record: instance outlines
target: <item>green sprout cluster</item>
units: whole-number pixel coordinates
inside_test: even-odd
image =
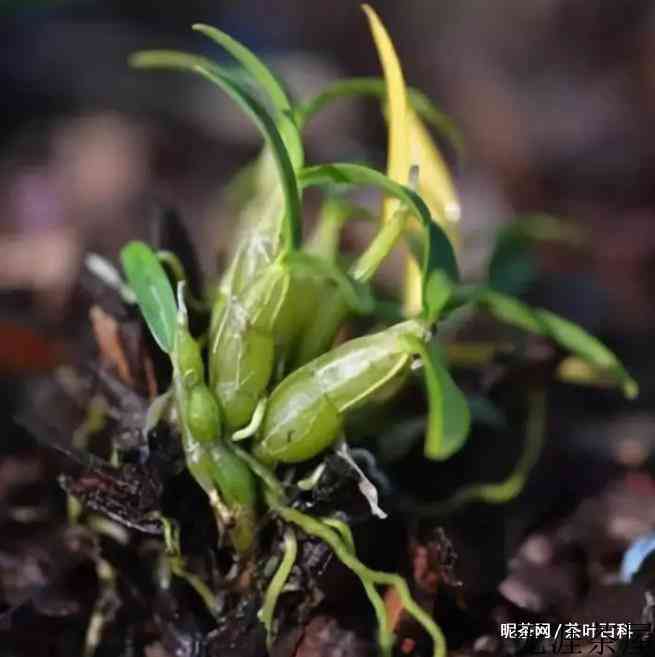
[[[134,67],[176,69],[199,74],[231,98],[259,129],[266,145],[243,175],[247,193],[239,213],[239,234],[231,260],[218,285],[202,300],[211,311],[207,332],[201,336],[190,333],[186,306],[192,302],[182,266],[173,253],[158,253],[141,241],[127,244],[120,255],[129,286],[158,345],[171,358],[172,374],[169,389],[156,407],[178,426],[189,472],[205,492],[221,536],[241,560],[254,552],[258,520],[268,511],[278,516],[286,526],[283,557],[269,584],[260,614],[271,641],[275,607],[297,557],[297,530],[326,542],[340,561],[360,578],[378,619],[378,647],[388,656],[394,639],[378,587],[394,586],[404,607],[433,638],[435,657],[446,656],[444,635],[433,619],[414,600],[400,575],[371,570],[358,559],[349,527],[341,519],[313,517],[289,503],[289,490],[308,481],[279,483],[276,468],[319,458],[346,439],[344,422],[351,412],[374,403],[384,403],[418,373],[424,379],[428,410],[424,450],[426,458],[444,462],[463,447],[469,434],[471,412],[466,398],[452,377],[437,334],[444,321],[463,311],[484,310],[501,321],[553,341],[590,369],[622,387],[628,397],[636,394],[636,385],[612,352],[581,328],[545,310],[532,308],[503,291],[498,260],[494,260],[490,280],[473,284],[461,283],[451,225],[421,194],[422,171],[415,161],[397,176],[355,163],[306,164],[302,133],[311,118],[331,102],[349,96],[373,95],[386,103],[391,125],[397,112],[398,79],[391,79],[394,52],[382,25],[370,8],[366,8],[388,79],[361,78],[337,82],[309,102],[294,103],[278,79],[253,53],[217,28],[197,24],[194,29],[213,40],[234,58],[236,65],[227,69],[204,57],[171,51],[139,52],[130,59]],[[420,298],[418,304],[381,302],[371,284],[383,260],[402,241],[409,246]],[[443,508],[476,498],[499,503],[517,494],[535,460],[539,431],[528,428],[536,438],[515,475],[502,486],[482,485],[460,490]],[[339,236],[346,222],[359,217],[375,223],[377,232],[359,257],[349,261],[339,252]],[[421,93],[411,89],[406,93],[413,121],[419,117],[452,137],[451,124]],[[385,195],[384,218],[380,221],[348,199],[348,191],[363,186],[376,188]],[[315,233],[303,239],[303,190],[317,186],[325,198]],[[334,345],[339,331],[352,316],[368,316],[379,330]]]

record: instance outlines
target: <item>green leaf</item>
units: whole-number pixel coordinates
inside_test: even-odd
[[[228,77],[232,77],[227,69],[221,67],[206,57],[173,50],[157,49],[155,50],[146,50],[133,53],[128,59],[129,65],[135,68],[156,68],[186,71],[193,71],[196,66],[201,66],[209,70],[213,70]]]
[[[336,100],[360,96],[370,96],[385,100],[387,93],[386,81],[382,78],[374,77],[360,77],[340,80],[332,83],[321,92],[297,110],[298,120],[299,125],[304,126],[322,109]],[[463,152],[463,142],[460,131],[449,117],[442,111],[422,92],[412,87],[407,87],[409,104],[420,117],[433,127],[451,143],[457,153],[461,156]]]
[[[281,83],[271,70],[249,49],[226,33],[214,27],[204,24],[198,23],[193,25],[192,29],[205,35],[230,53],[262,86],[268,94],[276,109],[280,111],[291,111],[291,105],[288,97]]]
[[[453,284],[459,281],[459,271],[454,250],[451,242],[447,235],[441,227],[433,221],[429,221],[425,226],[428,234],[428,245],[424,255],[425,259],[423,266],[424,285],[427,283],[429,275],[436,270],[442,270],[448,277]]]
[[[426,309],[428,321],[433,324],[437,319],[448,302],[453,292],[453,285],[449,278],[441,271],[437,270],[433,270],[428,277],[424,290],[425,300],[424,304]]]
[[[433,343],[430,350],[431,362],[441,387],[444,412],[442,442],[440,446],[435,446],[426,442],[425,449],[426,457],[444,461],[462,448],[469,434],[471,423],[471,413],[466,398],[454,381],[445,365],[445,361],[436,343]]]
[[[378,188],[403,202],[421,222],[426,230],[427,236],[422,249],[422,265],[423,283],[425,287],[432,271],[439,269],[453,282],[459,281],[459,272],[454,252],[450,241],[443,230],[431,220],[430,212],[420,196],[407,187],[395,182],[383,173],[366,166],[346,163],[337,163],[306,167],[299,172],[298,180],[301,187],[317,186],[333,183],[368,185]]]
[[[429,350],[423,342],[413,335],[406,338],[410,348],[419,355],[423,363],[423,371],[428,395],[429,411],[424,450],[426,458],[438,461],[446,460],[462,448],[469,434],[471,422],[471,414],[465,397],[453,380],[436,345]]]
[[[294,120],[290,101],[280,81],[273,73],[253,52],[224,32],[214,27],[202,24],[194,24],[193,29],[205,35],[230,53],[264,89],[270,98],[275,109],[275,120],[289,153],[295,169],[301,168],[304,159],[302,142],[299,131]]]
[[[121,251],[121,259],[130,287],[134,293],[143,316],[154,338],[161,349],[167,353],[171,353],[174,347],[176,328],[177,312],[174,293],[168,278],[159,260],[153,250],[143,242],[134,241],[127,244]]]
[[[480,292],[479,303],[500,320],[529,332],[549,338],[565,349],[580,357],[591,365],[608,373],[622,387],[625,397],[634,398],[638,393],[638,384],[629,374],[614,353],[593,336],[577,325],[547,310],[531,307],[516,299],[491,289]]]
[[[227,66],[219,65],[207,57],[174,50],[160,49],[154,49],[135,52],[128,59],[129,65],[134,68],[157,69],[188,72],[193,70],[195,66],[200,66],[225,76],[246,89],[258,99],[265,98],[260,89],[255,86],[252,77],[242,68],[237,64]]]
[[[172,67],[199,74],[218,86],[251,118],[264,137],[271,149],[276,163],[285,200],[285,238],[287,249],[294,250],[298,248],[301,242],[300,201],[294,169],[287,150],[275,124],[263,106],[240,84],[226,75],[215,65],[207,66],[195,56],[168,51],[145,51],[133,55],[130,59],[131,65],[140,68],[151,68]]]

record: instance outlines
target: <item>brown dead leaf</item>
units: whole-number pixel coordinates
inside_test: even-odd
[[[99,306],[94,304],[89,311],[90,319],[102,361],[108,366],[115,369],[122,382],[132,387],[134,386],[134,380],[131,373],[128,360],[124,351],[120,336],[120,328],[118,322]]]

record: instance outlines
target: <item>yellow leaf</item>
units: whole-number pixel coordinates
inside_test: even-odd
[[[375,12],[369,5],[363,5],[381,62],[387,87],[388,156],[387,161],[387,175],[397,182],[408,185],[410,168],[418,166],[418,192],[423,198],[430,210],[433,220],[444,229],[454,246],[457,247],[460,204],[449,171],[438,149],[425,125],[408,103],[406,86],[398,57],[388,33]],[[412,316],[421,310],[421,274],[418,266],[412,258],[408,256],[404,285],[404,310]],[[397,208],[398,201],[394,199],[386,199],[383,208],[383,221],[388,221]],[[419,230],[419,223],[415,221],[410,224],[412,230]]]
[[[459,232],[460,204],[448,169],[427,128],[413,110],[409,108],[407,117],[410,145],[410,163],[418,167],[419,174],[417,190],[429,208],[433,220],[442,227],[456,249],[459,241]],[[407,260],[404,284],[404,309],[409,316],[420,312],[422,305],[422,290],[420,270],[415,260],[411,257]],[[410,225],[411,230],[420,230],[418,222],[414,220]]]
[[[410,107],[408,114],[410,149],[410,161],[412,165],[417,165],[419,169],[419,180],[418,191],[430,209],[433,219],[441,225],[456,248],[458,240],[458,224],[461,212],[459,200],[449,171],[443,158],[425,125],[415,112]]]
[[[361,6],[366,13],[387,83],[388,111],[388,148],[387,171],[388,176],[398,183],[407,184],[410,170],[409,125],[407,121],[408,106],[406,88],[402,71],[397,55],[388,33],[376,13],[370,6],[365,4]],[[383,213],[383,221],[389,221],[399,202],[394,199],[387,199],[384,204]]]

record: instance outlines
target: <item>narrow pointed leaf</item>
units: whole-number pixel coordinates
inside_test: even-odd
[[[135,68],[155,68],[185,71],[193,71],[196,66],[202,66],[209,70],[213,70],[227,77],[232,77],[229,70],[214,63],[213,61],[206,57],[180,51],[161,49],[154,50],[146,50],[133,53],[128,60],[129,65]]]
[[[226,33],[214,27],[204,24],[198,23],[193,25],[192,29],[205,35],[230,53],[262,86],[266,91],[276,109],[283,111],[291,111],[291,104],[281,83],[269,68],[249,49]]]
[[[579,326],[547,310],[531,307],[514,298],[492,290],[488,290],[481,293],[479,301],[485,308],[500,320],[530,332],[549,338],[565,349],[573,353],[594,366],[610,374],[616,383],[620,385],[626,397],[633,398],[638,394],[638,385],[625,369],[614,353],[593,336]]]
[[[432,218],[438,221],[455,242],[460,212],[459,202],[447,167],[429,133],[418,116],[408,105],[407,92],[401,67],[392,42],[386,30],[373,10],[364,4],[364,9],[367,14],[387,84],[387,120],[389,132],[387,170],[389,177],[401,183],[409,182],[410,167],[418,167],[418,188],[430,210]],[[418,313],[422,307],[425,280],[415,262],[409,259],[406,266],[404,289],[404,303],[407,314]],[[398,201],[386,198],[383,207],[383,222],[390,221],[398,205]]]
[[[193,29],[205,35],[230,53],[266,91],[276,111],[275,120],[289,153],[295,169],[303,165],[303,149],[300,134],[294,120],[290,101],[281,83],[274,74],[253,52],[224,32],[214,27],[202,24],[194,24]]]
[[[285,233],[287,248],[296,249],[300,246],[301,238],[301,219],[300,202],[294,169],[287,150],[275,125],[266,111],[260,104],[239,86],[226,77],[200,67],[196,67],[201,74],[221,87],[253,120],[257,125],[271,148],[277,165],[285,200]]]
[[[339,80],[330,84],[317,95],[296,111],[299,125],[303,127],[317,114],[327,106],[337,100],[362,96],[374,97],[384,101],[387,96],[387,83],[383,78],[375,77],[358,77]],[[406,87],[408,104],[425,122],[439,132],[452,146],[460,157],[463,156],[463,140],[459,130],[450,117],[441,110],[422,92],[414,87]]]
[[[161,349],[168,354],[174,349],[177,313],[174,293],[168,278],[161,264],[153,250],[143,242],[132,241],[121,250],[121,259],[130,287],[134,293],[143,316],[154,338]]]
[[[214,65],[209,67],[195,58],[182,53],[176,57],[174,51],[165,51],[165,55],[160,55],[155,51],[148,51],[133,55],[130,61],[133,66],[141,68],[153,68],[171,66],[201,75],[222,89],[253,121],[270,147],[276,163],[285,200],[285,236],[287,247],[293,249],[298,248],[301,238],[300,203],[294,170],[287,150],[278,130],[270,116],[260,103],[241,85],[221,72],[220,68]]]
[[[404,79],[400,63],[389,35],[376,13],[369,5],[361,6],[366,14],[383,69],[388,91],[388,146],[387,173],[390,178],[403,184],[407,183],[411,164],[410,159],[409,127],[407,120],[407,99]],[[386,200],[384,205],[383,212],[383,221],[388,221],[397,207],[397,201],[390,202]]]

